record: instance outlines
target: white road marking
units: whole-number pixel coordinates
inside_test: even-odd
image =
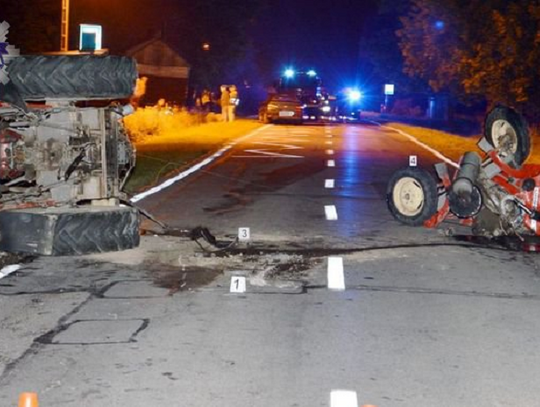
[[[331,140],[327,141],[326,140],[325,144],[330,145],[334,144],[333,143],[333,141]]]
[[[333,179],[326,179],[325,182],[325,188],[331,189],[334,188],[335,184],[335,180]]]
[[[278,153],[264,149],[250,149],[243,152],[255,154],[253,155],[234,155],[233,158],[270,158],[268,157],[277,158],[275,157],[284,158],[304,158],[304,156],[295,155]]]
[[[328,155],[332,155],[334,154],[334,150],[330,149],[328,150],[326,150],[326,154]]]
[[[330,407],[358,407],[357,393],[353,391],[343,390],[334,390],[331,392],[330,403]]]
[[[327,166],[330,167],[335,167],[335,160],[328,160],[327,162]]]
[[[375,121],[369,121],[375,124],[382,128],[390,129],[402,135],[408,139],[412,142],[418,145],[431,153],[448,164],[457,168],[459,168],[459,164],[447,157],[437,150],[434,149],[420,141],[413,136],[399,129],[389,126],[382,125]]]
[[[8,265],[3,267],[0,271],[0,279],[1,279],[19,270],[22,266],[19,264],[14,264],[12,265]]]
[[[266,148],[259,149],[252,149],[244,150],[245,153],[251,153],[259,156],[260,157],[255,157],[251,155],[234,155],[233,158],[260,158],[261,155],[266,157],[264,158],[268,158],[268,156],[274,157],[287,158],[304,158],[303,156],[287,154],[276,152]],[[303,149],[303,147],[296,146],[291,144],[275,143],[271,142],[256,142],[252,144],[274,147],[279,151],[288,150],[294,150]]]
[[[286,144],[278,142],[273,137],[272,141],[258,141],[253,143],[253,144],[267,147],[271,148],[250,149],[244,150],[244,153],[250,153],[255,155],[249,155],[245,154],[239,155],[234,155],[231,157],[238,158],[270,158],[268,157],[277,158],[275,157],[284,158],[305,158],[303,156],[288,154],[283,153],[282,151],[287,150],[297,150],[305,148],[292,144]],[[302,143],[306,140],[300,140],[298,142]],[[288,139],[287,139],[287,142],[293,141]],[[277,150],[278,152],[274,151]]]
[[[326,137],[331,138],[334,136],[331,134],[327,134]]]
[[[333,205],[326,205],[325,208],[326,219],[334,221],[334,220],[338,220],[338,215],[336,207]]]
[[[246,139],[254,136],[272,126],[273,125],[266,125],[232,142],[205,159],[186,170],[171,178],[162,183],[162,184],[142,193],[138,194],[131,198],[130,202],[137,202],[161,191],[192,174],[216,160],[218,158],[222,156],[236,145]]]
[[[343,258],[339,257],[328,257],[327,281],[327,285],[328,289],[333,290],[342,291],[346,289],[345,284],[344,272],[343,263]]]
[[[459,164],[455,162],[438,151],[425,144],[421,142],[413,136],[399,129],[388,126],[382,126],[395,131],[404,136],[414,143],[422,147],[436,156],[436,157],[457,168],[459,168]]]
[[[252,144],[255,144],[269,146],[279,147],[283,149],[303,149],[303,147],[298,146],[290,144],[277,143],[273,142],[256,142]]]

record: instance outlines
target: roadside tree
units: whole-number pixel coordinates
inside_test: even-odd
[[[475,0],[471,1],[457,0],[411,0],[412,6],[407,14],[401,18],[403,27],[397,33],[404,62],[404,70],[409,76],[424,78],[435,92],[446,91],[463,100],[479,95],[487,100],[489,106],[499,103],[504,103],[518,108],[536,119],[540,118],[540,71],[537,65],[540,55],[540,0]]]

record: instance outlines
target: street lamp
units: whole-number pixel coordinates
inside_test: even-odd
[[[68,51],[69,45],[69,16],[70,0],[62,0],[61,19],[61,37],[60,50],[63,52]]]

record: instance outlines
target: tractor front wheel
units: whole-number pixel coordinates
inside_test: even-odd
[[[437,185],[433,176],[428,172],[422,169],[416,168],[406,168],[395,173],[391,178],[388,184],[387,191],[387,199],[388,207],[393,217],[400,222],[410,226],[421,226],[425,221],[429,219],[436,213],[438,200]]]
[[[486,139],[493,147],[499,150],[502,159],[506,159],[510,166],[516,168],[520,168],[530,154],[530,138],[528,125],[524,117],[511,108],[503,106],[497,106],[486,117],[484,133]]]

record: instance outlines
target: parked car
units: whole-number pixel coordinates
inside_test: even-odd
[[[259,120],[264,123],[272,123],[277,122],[302,124],[302,102],[292,95],[286,94],[273,94],[259,107]]]

